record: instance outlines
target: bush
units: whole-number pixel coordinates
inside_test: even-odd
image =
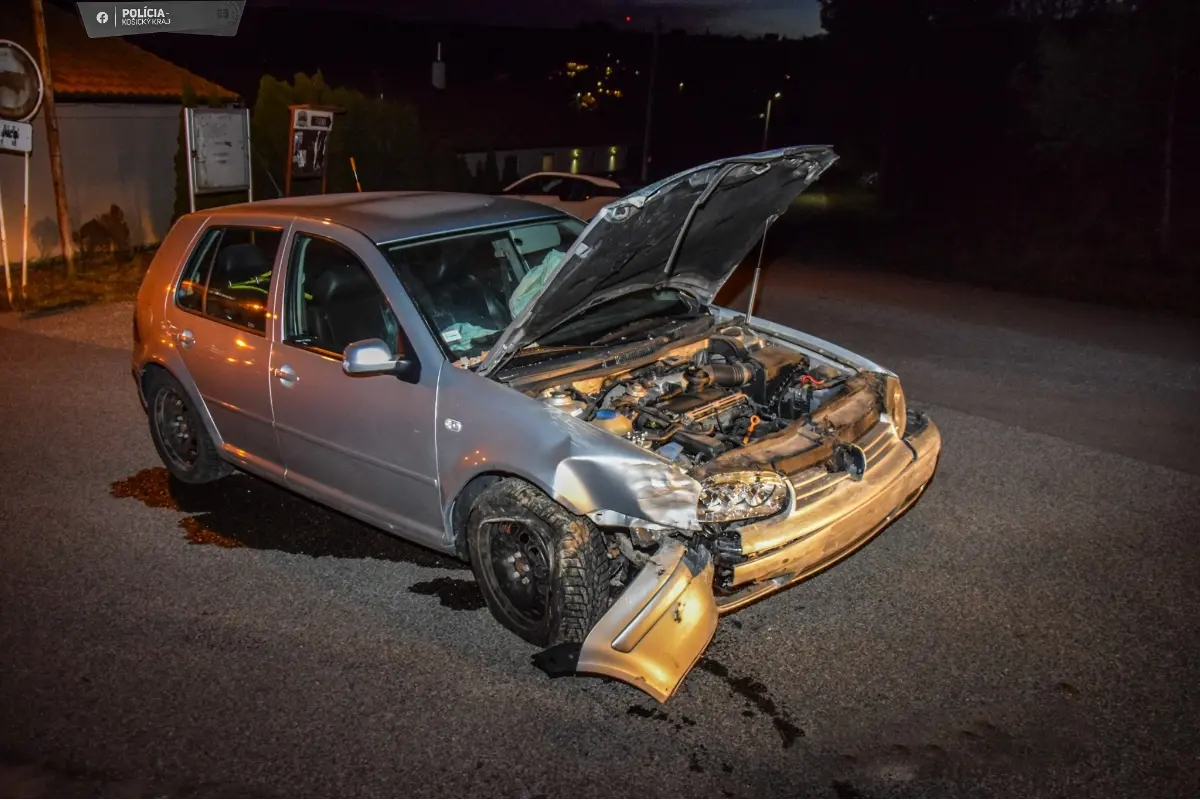
[[[408,105],[367,97],[355,89],[328,86],[319,72],[311,77],[299,72],[290,83],[265,75],[261,80],[251,122],[254,151],[255,185],[263,197],[277,185],[282,189],[289,150],[289,106],[305,104],[336,107],[344,111],[336,116],[328,147],[328,192],[354,192],[355,184],[349,158],[355,158],[363,191],[417,189],[466,190],[469,177],[462,162],[441,143],[428,141],[421,135],[415,110]],[[300,194],[320,188],[303,187],[293,182],[292,194]]]

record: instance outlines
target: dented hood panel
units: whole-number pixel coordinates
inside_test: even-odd
[[[672,696],[707,647],[715,632],[718,616],[713,590],[713,566],[708,552],[700,547],[689,548],[677,540],[667,539],[594,628],[582,645],[575,670],[580,673],[607,676],[637,687],[662,703]]]
[[[773,219],[785,212],[793,200],[837,160],[835,153],[825,145],[787,148],[713,162],[681,173],[644,188],[605,207],[583,231],[545,281],[544,288],[510,324],[477,370],[487,376],[513,353],[592,306],[635,291],[654,288],[673,288],[688,292],[704,303],[709,304]]]

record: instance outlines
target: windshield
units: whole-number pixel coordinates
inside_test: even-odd
[[[561,259],[585,225],[574,218],[560,217],[541,221],[472,232],[420,243],[392,243],[381,247],[413,301],[439,338],[450,360],[464,367],[478,360],[497,339],[512,320],[541,289],[546,275]]]

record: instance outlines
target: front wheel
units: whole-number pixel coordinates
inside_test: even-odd
[[[499,622],[530,643],[545,647],[569,642],[582,643],[609,605],[611,564],[600,532],[585,518],[574,516],[530,484],[518,479],[509,479],[493,485],[476,499],[468,519],[467,543],[472,567],[489,609]]]
[[[146,397],[150,430],[155,447],[168,471],[177,479],[187,484],[200,484],[214,481],[231,473],[234,468],[221,458],[215,445],[186,392],[176,379],[164,371],[157,370],[147,380]]]

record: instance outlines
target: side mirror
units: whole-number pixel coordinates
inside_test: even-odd
[[[343,354],[343,370],[347,375],[356,376],[383,375],[391,374],[403,377],[410,372],[414,364],[403,351],[394,353],[389,345],[379,338],[357,341],[348,345]]]

